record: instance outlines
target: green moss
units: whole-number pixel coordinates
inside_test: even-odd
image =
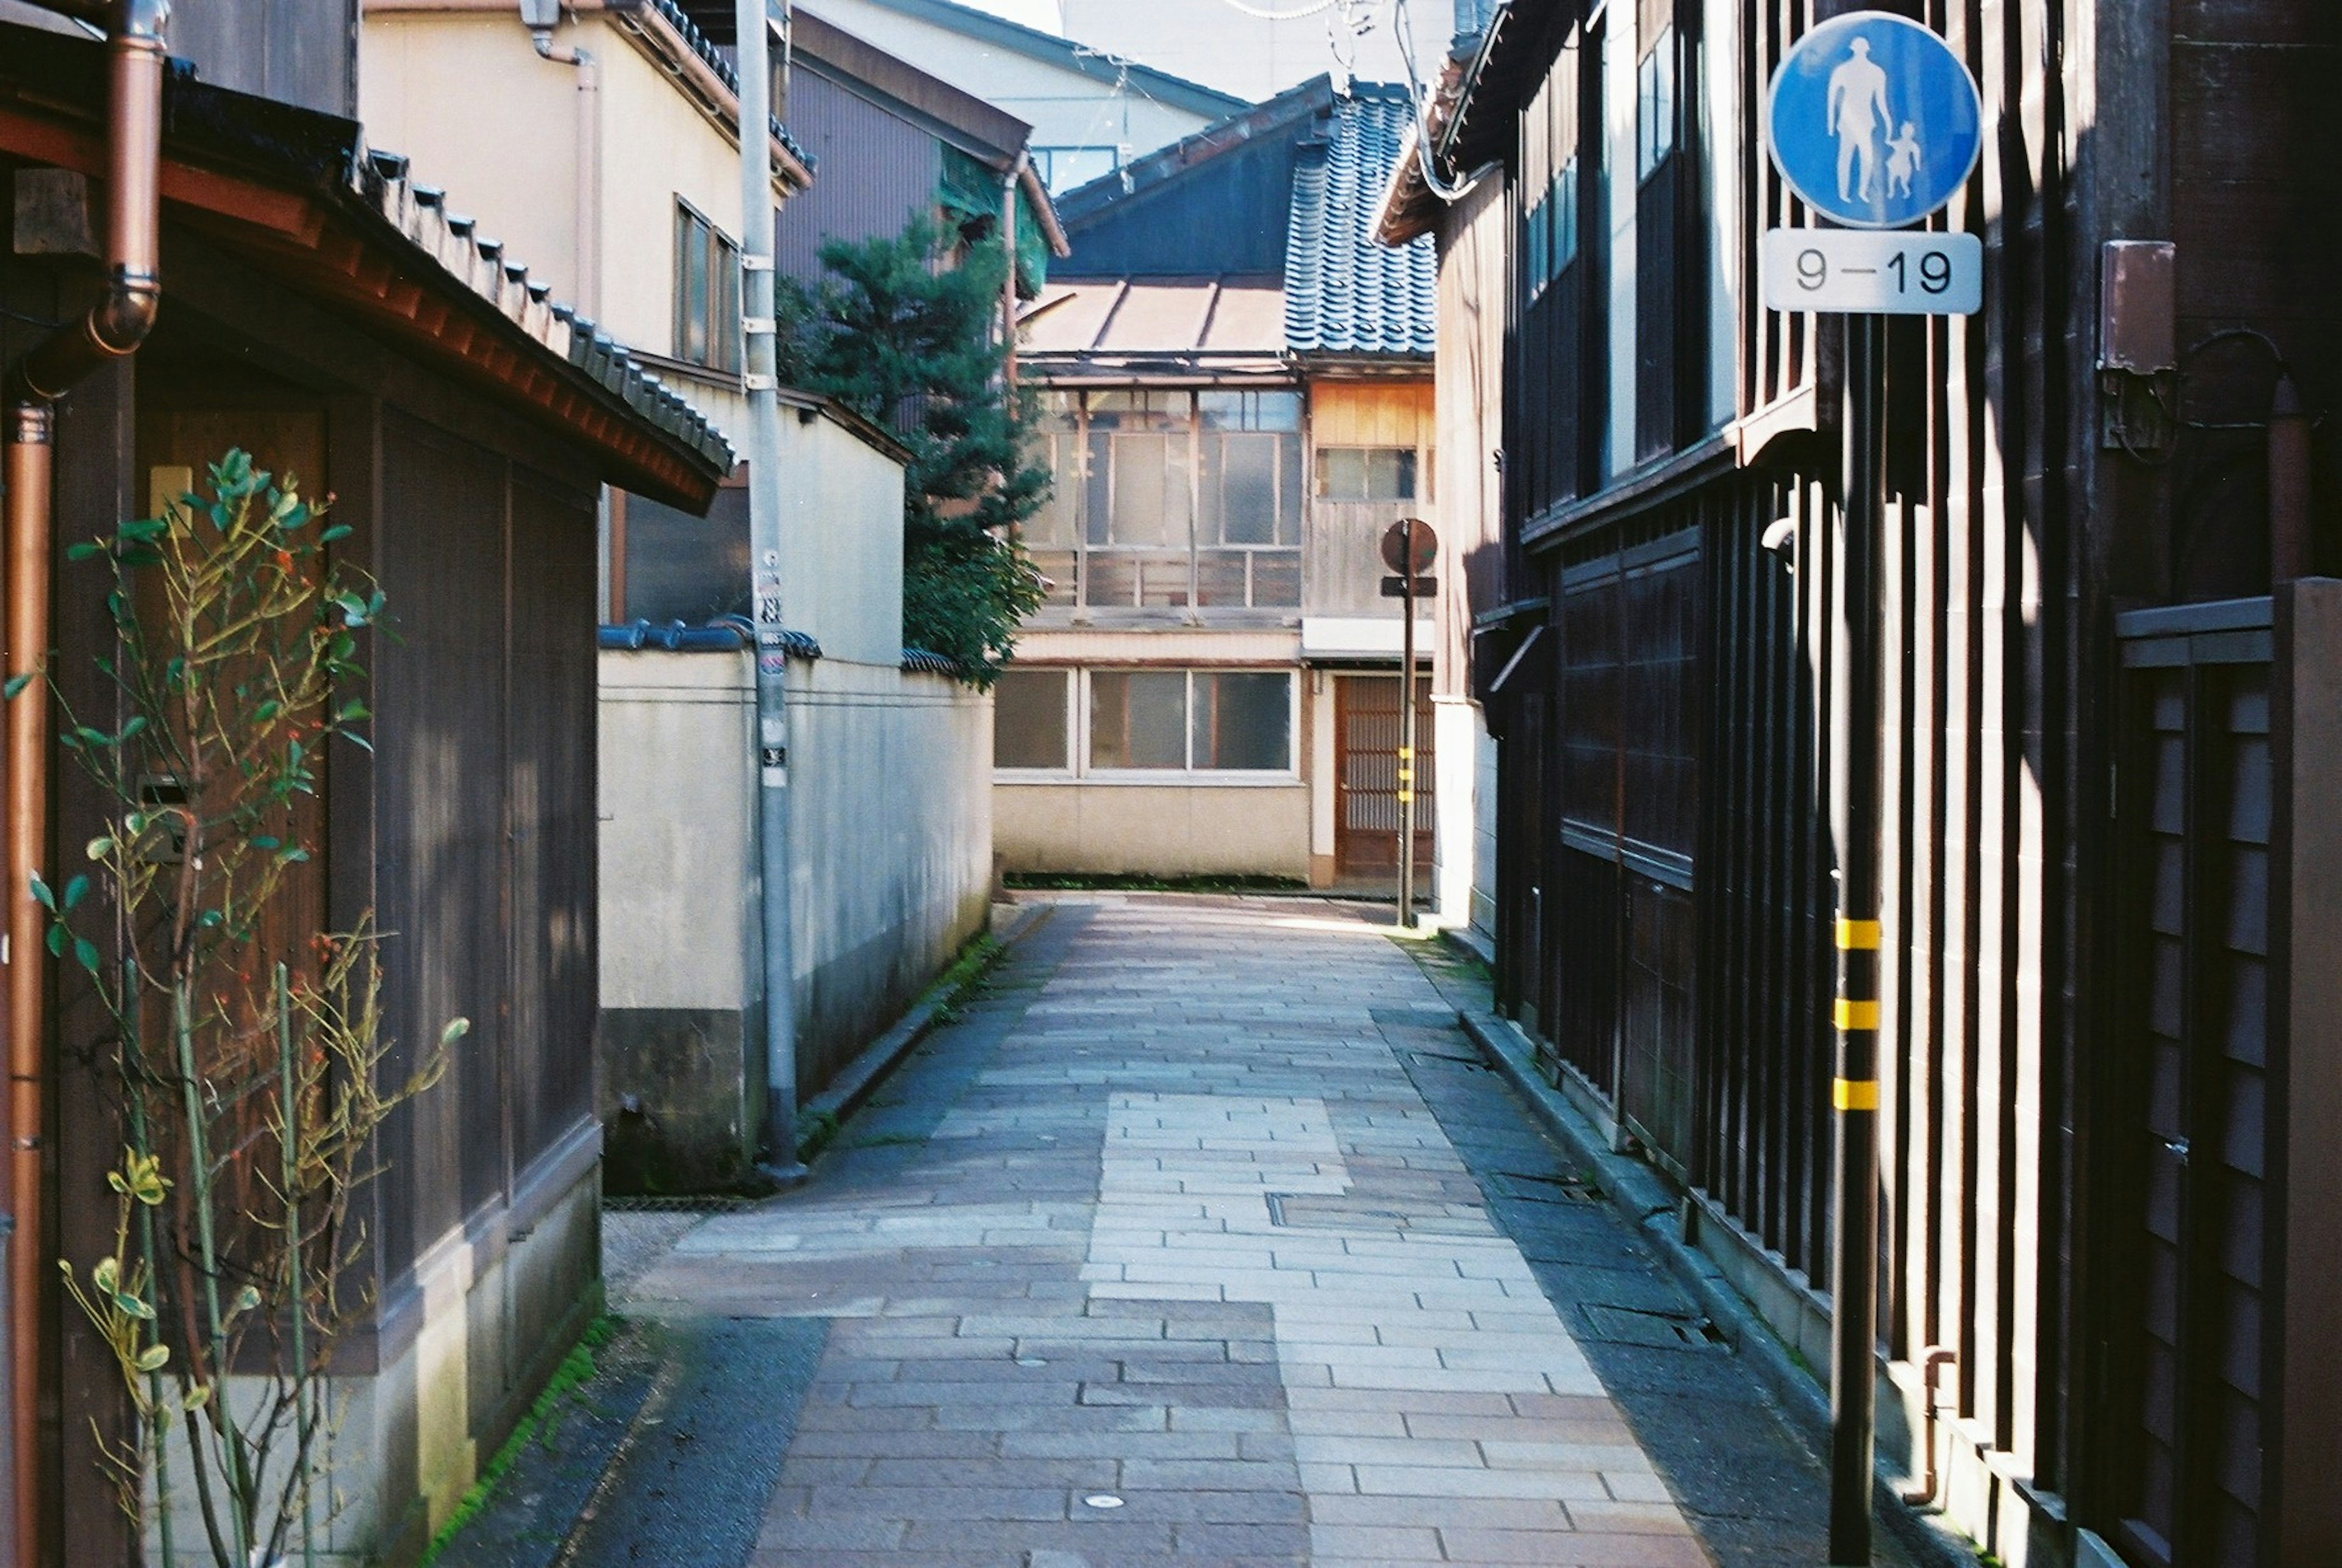
[[[1291,877],[1259,874],[1206,874],[1162,876],[1142,874],[1106,874],[1027,872],[1006,874],[1004,884],[1012,889],[1073,891],[1153,891],[1201,893],[1307,892],[1306,883]]]
[[[597,1369],[596,1353],[607,1345],[623,1327],[625,1320],[606,1313],[590,1321],[577,1343],[565,1357],[528,1412],[482,1472],[424,1553],[420,1568],[428,1568],[483,1509],[527,1444],[543,1433],[549,1439],[552,1422],[563,1402],[593,1378]]]

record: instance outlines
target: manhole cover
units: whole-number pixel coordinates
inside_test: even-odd
[[[1273,1224],[1285,1228],[1309,1228],[1354,1226],[1372,1221],[1379,1227],[1386,1225],[1406,1226],[1414,1216],[1399,1210],[1369,1206],[1356,1200],[1326,1195],[1265,1193]]]
[[[1598,1201],[1602,1196],[1601,1191],[1581,1175],[1572,1173],[1560,1174],[1507,1172],[1497,1172],[1496,1181],[1512,1195],[1538,1202],[1567,1202],[1588,1203]]]
[[[1710,1320],[1696,1314],[1666,1313],[1617,1305],[1581,1303],[1579,1310],[1590,1326],[1592,1339],[1646,1348],[1703,1350],[1724,1348],[1724,1338]]]

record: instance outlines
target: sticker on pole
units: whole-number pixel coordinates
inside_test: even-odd
[[[1982,147],[1982,106],[1976,83],[1965,65],[1940,36],[1907,18],[1879,11],[1838,15],[1812,28],[1792,47],[1775,75],[1767,111],[1767,138],[1775,164],[1792,188],[1819,215],[1848,227],[1887,230],[1918,224],[1947,205],[1977,165]]]

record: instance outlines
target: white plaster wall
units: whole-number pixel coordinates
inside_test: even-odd
[[[784,409],[781,414],[778,476],[784,543],[784,609],[787,625],[815,636],[828,661],[859,662],[895,670],[902,650],[902,550],[903,470],[900,463],[834,420],[814,411]]]
[[[793,952],[798,984],[800,1049],[810,1064],[835,1054],[859,1019],[875,1034],[983,922],[992,861],[991,701],[945,677],[827,657],[789,662]],[[762,1003],[760,895],[752,827],[754,689],[748,653],[602,652],[602,1004],[605,1008],[749,1011]]]
[[[1433,699],[1436,773],[1433,871],[1434,920],[1444,927],[1468,927],[1473,922],[1476,882],[1487,860],[1477,830],[1483,794],[1493,794],[1493,777],[1481,773],[1486,735],[1478,706],[1466,699],[1442,696]]]

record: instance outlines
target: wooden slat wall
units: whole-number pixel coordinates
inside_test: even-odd
[[[1913,9],[1948,37],[1983,84],[1989,130],[1985,165],[1949,221],[1987,240],[1987,310],[1977,317],[1897,329],[1891,339],[1890,473],[1896,494],[1886,538],[1887,803],[1883,1335],[1897,1360],[1940,1343],[1957,1352],[1953,1398],[2017,1473],[2060,1485],[2071,1309],[2060,1292],[2074,1187],[2066,1084],[2073,1054],[2080,595],[2072,497],[2087,459],[2070,412],[2086,389],[2074,343],[2095,321],[2095,259],[2076,255],[2074,141],[2066,113],[2071,4],[1934,0]],[[1664,985],[1572,987],[1568,974],[1628,935],[1627,895],[1587,858],[1551,842],[1587,793],[1582,739],[1626,703],[1590,607],[1573,608],[1576,579],[1669,527],[1696,527],[1703,561],[1701,784],[1693,883],[1696,1117],[1681,1146],[1659,1149],[1814,1286],[1828,1283],[1827,923],[1833,914],[1827,734],[1838,651],[1834,442],[1824,436],[1775,471],[1746,473],[1613,522],[1586,517],[1539,572],[1556,605],[1546,652],[1555,662],[1546,850],[1567,862],[1542,878],[1544,971],[1518,986],[1559,1050],[1608,1094],[1598,1037],[1656,1038],[1636,1007],[1665,1007]],[[1739,215],[1742,297],[1757,299],[1756,238],[1766,226],[1809,221],[1765,162],[1755,117],[1784,45],[1834,6],[1772,0],[1744,10],[1741,37],[1708,42],[1739,78],[1747,210]],[[1837,394],[1833,328],[1752,308],[1743,314],[1742,408],[1750,412],[1810,389],[1827,423]],[[1574,365],[1532,319],[1516,344],[1523,387],[1568,385]],[[1756,541],[1783,515],[1797,521],[1795,577]],[[1516,523],[1546,491],[1515,489]]]
[[[1318,380],[1309,386],[1310,434],[1314,445],[1400,447],[1428,454],[1436,444],[1434,388],[1431,382],[1344,382]],[[1431,484],[1419,469],[1418,499],[1431,499]]]

